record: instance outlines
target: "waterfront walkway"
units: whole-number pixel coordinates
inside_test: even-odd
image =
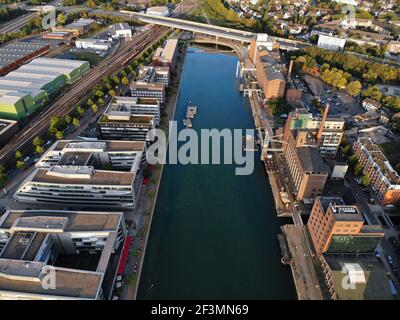
[[[134,219],[137,223],[136,229],[129,229],[130,234],[135,236],[134,245],[127,266],[125,280],[121,295],[121,300],[135,300],[140,281],[140,277],[150,229],[163,169],[163,165],[159,164],[153,167],[148,186],[142,187],[139,197],[139,200]],[[179,85],[183,67],[185,51],[178,55],[178,61],[176,69],[176,79],[170,84],[168,101],[164,108],[166,116],[161,119],[160,128],[167,133],[169,121],[174,119],[176,104],[179,92]]]

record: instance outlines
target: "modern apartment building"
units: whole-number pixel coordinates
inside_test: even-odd
[[[28,210],[26,211],[8,211],[0,217],[0,300],[83,300],[110,299],[114,285],[122,251],[126,238],[127,233],[122,212],[91,212],[47,210]]]
[[[14,197],[17,201],[31,203],[45,203],[49,205],[60,205],[77,206],[81,208],[92,207],[105,207],[131,209],[135,207],[138,194],[142,181],[145,158],[146,143],[139,141],[98,141],[94,142],[61,140],[54,144],[41,158],[36,165],[37,169],[29,175],[16,192]]]
[[[289,130],[300,129],[306,129],[315,137],[321,156],[329,158],[334,158],[336,155],[344,134],[344,128],[345,122],[342,117],[330,116],[328,114],[329,109],[326,107],[322,116],[314,116],[305,109],[299,108],[289,114],[285,127],[285,136],[289,135]]]
[[[168,66],[144,66],[139,69],[137,80],[138,82],[149,83],[159,83],[164,84],[165,87],[168,87],[170,80],[170,71]]]
[[[144,115],[150,115],[154,116],[154,125],[158,126],[160,121],[160,105],[158,101],[154,99],[148,98],[125,97],[121,96],[117,96],[109,106],[105,113],[109,115],[113,116]]]
[[[106,140],[126,140],[130,141],[134,140],[139,141],[153,141],[154,139],[151,130],[155,128],[156,121],[154,115],[146,114],[139,114],[135,115],[128,112],[124,113],[118,112],[113,112],[113,110],[108,110],[100,119],[98,123],[102,138]]]
[[[307,223],[307,227],[313,243],[315,251],[319,258],[322,254],[373,254],[384,234],[381,226],[368,225],[364,225],[364,219],[356,205],[347,205],[341,197],[317,197],[312,208],[309,219]]]
[[[283,148],[284,155],[286,162],[286,166],[289,172],[292,184],[297,200],[301,200],[310,198],[312,199],[320,195],[321,195],[329,174],[329,169],[323,160],[316,146],[316,141],[312,135],[306,130],[296,129],[298,130],[290,130],[284,141]]]
[[[357,158],[359,163],[363,168],[363,173],[368,175],[371,179],[371,185],[382,205],[397,204],[400,200],[400,176],[392,166],[379,147],[368,138],[360,138],[353,144],[353,151]]]
[[[164,104],[165,100],[165,85],[161,83],[147,83],[138,81],[134,81],[133,83],[132,81],[130,88],[132,97],[141,98],[149,98],[157,100],[160,104]]]

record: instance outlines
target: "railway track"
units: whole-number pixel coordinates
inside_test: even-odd
[[[77,102],[91,90],[97,82],[98,82],[105,76],[114,74],[125,66],[145,48],[167,31],[167,27],[153,26],[150,30],[138,36],[136,39],[126,42],[124,46],[112,56],[108,58],[92,69],[80,79],[73,84],[65,94],[58,98],[55,102],[40,113],[25,127],[6,145],[0,151],[0,160],[7,160],[11,158],[15,152],[32,140],[36,136],[43,132],[49,127],[50,119],[54,116],[64,116],[70,113],[75,107]]]

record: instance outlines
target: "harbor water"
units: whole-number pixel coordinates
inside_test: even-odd
[[[277,237],[281,225],[289,221],[277,218],[272,194],[258,150],[255,155],[253,174],[243,176],[235,175],[235,165],[180,165],[166,164],[164,169],[153,219],[138,291],[137,299],[297,299],[290,268],[281,265],[281,258]],[[210,53],[189,47],[185,62],[175,116],[179,129],[184,129],[182,119],[186,116],[187,108],[190,102],[197,107],[197,113],[192,120],[193,129],[199,132],[201,128],[234,129],[253,129],[254,125],[248,100],[238,90],[238,80],[235,76],[237,60],[237,56],[220,53]]]

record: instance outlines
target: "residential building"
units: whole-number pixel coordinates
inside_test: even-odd
[[[337,51],[339,50],[343,50],[344,46],[345,46],[346,40],[345,38],[342,38],[320,34],[318,38],[318,42],[317,46],[324,49]]]
[[[138,82],[149,83],[159,83],[164,84],[165,87],[168,87],[170,80],[169,67],[167,66],[144,66],[139,69],[137,80]]]
[[[148,98],[157,100],[160,104],[164,104],[165,100],[165,88],[164,84],[160,83],[143,83],[145,82],[134,81],[133,83],[132,81],[130,88],[132,97],[141,98]]]
[[[370,98],[366,98],[362,101],[362,105],[363,107],[367,112],[379,110],[377,109],[381,108],[381,104],[377,101]]]
[[[123,213],[115,212],[94,212],[43,210],[9,211],[0,216],[0,300],[87,300],[110,299],[115,282],[118,264],[127,234]]]
[[[29,175],[16,192],[14,197],[17,201],[31,203],[40,203],[48,205],[63,205],[83,207],[105,207],[131,209],[135,207],[138,194],[142,181],[143,170],[145,166],[145,157],[146,143],[139,141],[98,141],[94,142],[61,140],[55,143],[40,159],[36,165],[36,169]]]
[[[154,116],[154,125],[158,126],[160,122],[160,105],[158,101],[154,99],[150,99],[130,97],[122,97],[116,96],[113,101],[106,110],[106,114],[113,116],[121,115],[125,116],[132,115],[149,115]]]
[[[170,13],[168,7],[164,6],[153,6],[155,7],[151,7],[147,8],[146,13],[146,14],[156,16],[161,16],[166,17],[170,15]]]
[[[354,143],[353,148],[354,153],[358,159],[358,163],[363,167],[363,173],[371,178],[371,186],[382,205],[397,204],[400,200],[400,176],[392,166],[379,147],[368,138],[358,138],[358,140]]]
[[[112,38],[131,38],[132,36],[132,28],[126,23],[119,23],[112,26],[111,27]]]
[[[347,205],[341,197],[317,197],[314,202],[307,224],[307,228],[311,238],[316,255],[319,257],[323,254],[374,254],[375,249],[379,244],[384,234],[381,226],[368,225],[364,225],[364,219],[357,206],[353,205]]]
[[[393,54],[399,54],[400,52],[400,41],[395,41],[393,40],[389,42],[388,47],[388,51]]]
[[[178,50],[178,39],[168,39],[165,43],[164,47],[159,47],[156,51],[153,56],[153,64],[157,66],[168,66],[172,69],[176,68],[175,67],[177,56]]]
[[[47,58],[40,57],[34,60],[9,73],[5,76],[0,78],[0,117],[13,120],[20,120],[30,115],[42,106],[49,98],[53,94],[66,85],[74,82],[78,79],[90,69],[89,63],[87,61]]]
[[[86,39],[76,39],[75,44],[76,48],[81,49],[90,49],[98,51],[107,51],[111,48],[111,44],[109,41],[100,39],[88,38]]]

